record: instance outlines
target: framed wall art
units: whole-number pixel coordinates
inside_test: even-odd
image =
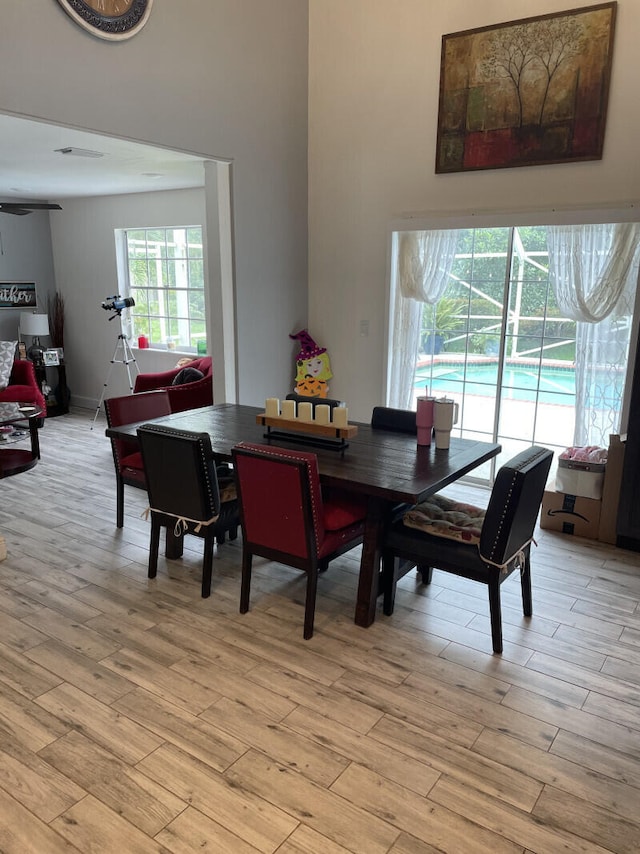
[[[446,35],[442,39],[439,109],[437,136],[436,173],[502,168],[601,159],[603,150],[617,2],[610,2],[552,14],[533,17]]]
[[[8,309],[35,308],[37,305],[36,292],[36,285],[32,282],[22,282],[0,281],[0,309]]]

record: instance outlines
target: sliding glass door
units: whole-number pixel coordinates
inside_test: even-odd
[[[460,231],[456,258],[450,274],[450,283],[441,299],[433,305],[424,304],[419,348],[414,383],[414,398],[425,393],[453,398],[459,403],[460,415],[456,431],[461,436],[501,442],[504,453],[494,461],[473,473],[480,478],[491,481],[497,465],[525,447],[539,443],[558,451],[572,443],[575,412],[575,382],[576,322],[561,317],[549,281],[546,234],[543,227],[472,229]]]

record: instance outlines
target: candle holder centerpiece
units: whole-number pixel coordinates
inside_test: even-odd
[[[338,401],[315,398],[307,398],[292,393],[283,402],[276,398],[268,398],[265,402],[265,412],[256,416],[256,423],[266,427],[265,439],[284,439],[335,450],[344,450],[348,445],[348,440],[356,435],[358,431],[357,426],[348,424],[348,409]]]

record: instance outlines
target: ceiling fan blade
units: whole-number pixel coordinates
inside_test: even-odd
[[[21,216],[26,215],[32,213],[32,211],[14,205],[8,206],[0,204],[0,213],[6,213]]]
[[[59,204],[49,203],[28,203],[0,202],[0,212],[12,214],[21,216],[26,215],[36,210],[63,210]]]
[[[27,209],[36,210],[63,210],[59,204],[51,203],[18,203],[18,207]]]

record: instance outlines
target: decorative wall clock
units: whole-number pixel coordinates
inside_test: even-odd
[[[153,0],[57,0],[63,9],[82,27],[98,37],[111,40],[121,40],[129,38],[139,31],[145,24],[149,16]]]

